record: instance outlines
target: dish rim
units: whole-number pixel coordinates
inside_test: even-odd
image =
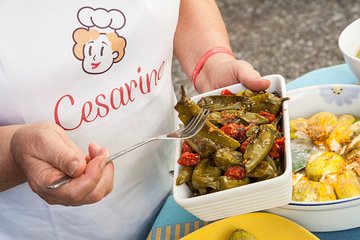
[[[340,199],[328,201],[316,202],[306,202],[292,201],[292,200],[287,204],[289,205],[282,206],[279,208],[292,206],[303,207],[312,207],[327,206],[331,206],[340,204],[344,204],[352,202],[357,201],[359,200],[359,204],[360,204],[360,194],[359,196],[355,196],[350,198]],[[360,85],[348,84],[323,84],[321,85],[315,85],[298,88],[291,90],[287,91],[288,98],[292,96],[290,95],[306,92],[313,94],[315,93],[311,91],[307,91],[305,90],[314,89],[322,89],[332,87],[339,87],[354,88],[358,88],[360,92]],[[291,118],[290,113],[289,114],[289,118]],[[291,102],[291,97],[289,101]]]
[[[244,192],[249,192],[249,189],[256,191],[261,191],[270,184],[274,182],[282,188],[285,188],[285,186],[281,187],[280,185],[289,183],[291,185],[291,174],[292,170],[291,161],[291,155],[284,158],[286,166],[282,174],[274,178],[265,180],[266,181],[257,182],[239,187],[234,188],[216,192],[209,194],[197,196],[196,197],[192,196],[181,198],[176,194],[174,196],[175,202],[182,203],[179,205],[193,206],[199,204],[203,204],[210,203],[210,205],[212,201],[217,201],[220,199],[227,199],[239,193]],[[285,80],[283,76],[279,74],[272,74],[261,77],[264,79],[273,79],[274,84],[279,84],[278,91],[281,91],[281,97],[287,97],[287,94]],[[240,88],[245,90],[246,88],[241,83],[237,83],[229,86],[224,87],[204,93],[191,97],[192,100],[200,100],[201,97],[210,95],[214,95],[219,94],[222,90],[227,89]],[[285,151],[287,156],[290,152],[289,142],[290,140],[288,138]],[[288,111],[287,101],[284,101],[282,107],[283,111],[289,112]],[[289,121],[288,113],[286,113],[283,120]],[[283,124],[288,130],[290,134],[290,125]],[[180,167],[176,165],[174,179],[177,175],[176,169]],[[265,91],[276,91],[274,90],[268,89]],[[273,88],[277,88],[274,85]],[[290,164],[288,167],[288,162]],[[177,188],[181,186],[176,186]],[[175,184],[172,185],[175,187]]]

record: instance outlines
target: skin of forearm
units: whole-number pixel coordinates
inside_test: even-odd
[[[230,45],[225,25],[221,16],[221,14],[214,0],[203,0],[199,1],[189,0],[181,0],[179,19],[175,35],[174,44],[174,52],[188,77],[191,78],[192,74],[197,63],[205,52],[215,47],[223,47],[230,50]]]
[[[12,156],[10,149],[10,145],[12,137],[17,130],[22,126],[20,125],[14,125],[10,126],[1,126],[0,129],[0,191],[4,191],[20,184],[26,181],[24,176],[17,166]]]

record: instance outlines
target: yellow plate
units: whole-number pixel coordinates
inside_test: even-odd
[[[241,215],[220,220],[203,227],[184,237],[180,240],[197,240],[201,239],[212,240],[228,240],[232,232],[239,228],[243,229],[254,235],[259,240],[283,240],[287,239],[296,240],[320,240],[316,236],[301,226],[283,217],[274,214],[259,212],[252,213]]]

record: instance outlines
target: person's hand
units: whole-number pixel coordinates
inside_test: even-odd
[[[59,204],[67,206],[76,206],[94,203],[100,200],[110,193],[113,187],[113,177],[114,171],[112,163],[106,164],[108,156],[108,152],[106,148],[101,148],[94,144],[89,144],[89,152],[87,156],[69,139],[64,130],[55,124],[45,123],[38,123],[36,124],[25,125],[16,131],[11,142],[11,152],[14,160],[25,176],[32,190],[45,200],[48,204]],[[48,189],[47,186],[65,175],[75,177],[70,182],[56,189]]]
[[[251,90],[256,91],[266,90],[270,84],[269,80],[261,79],[261,75],[248,62],[241,60],[237,60],[231,56],[227,54],[223,53],[219,53],[210,57],[204,65],[197,78],[196,83],[197,89],[199,93],[205,92],[238,83],[242,84],[246,87]]]

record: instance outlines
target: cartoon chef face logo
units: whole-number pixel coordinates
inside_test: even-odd
[[[126,22],[125,15],[120,11],[116,9],[107,10],[102,8],[94,9],[90,7],[83,7],[78,12],[77,16],[78,20],[83,26],[83,27],[76,29],[73,33],[73,39],[75,43],[73,47],[73,53],[76,58],[82,62],[82,67],[85,72],[89,74],[100,74],[106,72],[112,67],[114,63],[117,63],[122,60],[125,54],[126,39],[118,34],[117,31],[123,28]]]

